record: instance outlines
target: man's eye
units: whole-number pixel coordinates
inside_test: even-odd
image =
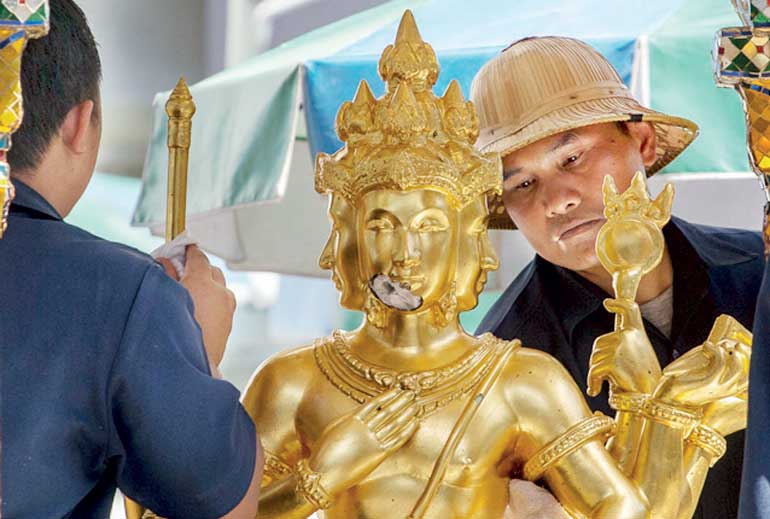
[[[564,167],[568,167],[572,166],[578,162],[582,156],[582,154],[576,154],[569,156],[564,162],[562,166]]]
[[[520,191],[527,190],[531,188],[535,183],[535,180],[531,179],[528,179],[521,182],[515,186],[515,190]]]

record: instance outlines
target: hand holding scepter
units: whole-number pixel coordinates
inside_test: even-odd
[[[610,404],[617,412],[617,433],[610,444],[610,451],[626,474],[630,474],[636,462],[638,443],[642,433],[643,422],[638,414],[646,398],[653,390],[661,375],[659,362],[645,331],[642,316],[635,300],[642,277],[653,270],[662,260],[665,244],[661,229],[669,221],[673,196],[673,186],[668,185],[654,202],[649,199],[643,173],[637,171],[628,190],[619,195],[612,177],[606,176],[603,189],[606,222],[597,235],[596,249],[599,260],[612,277],[615,298],[605,300],[605,309],[616,314],[614,331],[597,338],[594,344],[588,377],[588,394],[594,396],[598,394],[605,379],[610,383]]]

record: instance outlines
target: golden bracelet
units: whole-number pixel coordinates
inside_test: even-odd
[[[725,454],[727,447],[725,438],[714,429],[702,424],[695,428],[685,441],[690,444],[700,448],[711,455],[710,468]]]
[[[681,429],[691,429],[696,426],[702,417],[702,413],[688,410],[684,408],[660,402],[649,398],[642,407],[642,414],[647,418],[669,427]]]
[[[321,475],[313,471],[310,468],[306,459],[303,459],[298,462],[295,470],[296,482],[296,492],[317,509],[325,510],[331,507],[333,503],[331,497],[322,486],[320,482]]]
[[[263,488],[271,484],[276,481],[280,481],[291,475],[292,471],[291,467],[279,457],[265,450],[264,452],[265,460],[264,468],[261,486]]]
[[[525,464],[523,471],[524,478],[530,481],[536,481],[554,464],[564,457],[575,451],[599,435],[609,436],[614,432],[615,423],[612,419],[596,411],[594,416],[586,419],[571,427],[560,436],[547,444]]]
[[[628,412],[637,414],[641,413],[644,404],[650,396],[644,393],[622,392],[611,392],[609,398],[609,404],[612,409],[619,412]]]

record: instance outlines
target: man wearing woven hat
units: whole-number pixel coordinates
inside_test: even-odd
[[[612,293],[611,279],[596,257],[594,244],[603,220],[602,181],[610,173],[621,191],[627,189],[636,170],[653,175],[677,157],[697,136],[697,126],[689,120],[656,112],[638,104],[607,60],[587,44],[570,38],[540,37],[519,40],[483,67],[474,80],[471,95],[479,115],[481,134],[477,145],[484,151],[497,151],[503,156],[504,192],[502,200],[492,201],[490,227],[520,229],[538,255],[516,278],[486,316],[477,333],[492,332],[503,339],[517,338],[556,357],[570,372],[584,391],[594,338],[613,330],[613,316],[605,311],[601,302]],[[762,271],[762,240],[758,233],[699,226],[674,217],[664,229],[667,249],[659,266],[642,280],[635,305],[626,312],[641,312],[647,333],[662,367],[705,340],[716,317],[725,312],[751,328]],[[737,516],[744,436],[742,432],[729,435],[727,453],[710,471],[695,518],[724,519]],[[588,401],[593,409],[612,415],[606,390]]]

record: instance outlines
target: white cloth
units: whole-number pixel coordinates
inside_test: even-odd
[[[152,257],[156,259],[161,258],[168,259],[174,267],[180,279],[184,275],[185,269],[186,249],[188,245],[198,245],[197,241],[191,237],[187,230],[186,230],[174,239],[174,240],[163,245],[151,253]]]

